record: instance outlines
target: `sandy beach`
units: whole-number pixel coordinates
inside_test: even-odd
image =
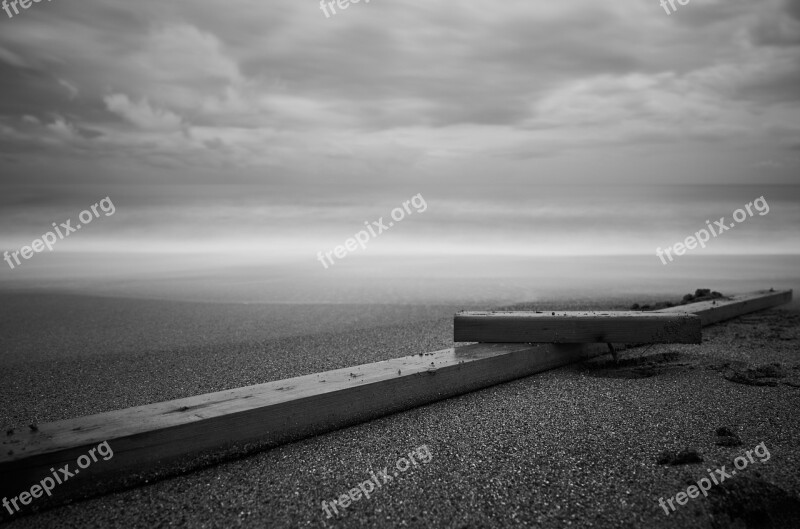
[[[792,304],[703,329],[703,345],[657,345],[626,350],[615,367],[608,356],[536,375],[125,491],[117,492],[12,520],[8,527],[145,527],[189,524],[198,527],[505,527],[725,527],[788,526],[800,520],[800,435],[800,357],[800,312]],[[3,333],[5,367],[1,376],[3,429],[100,412],[451,347],[453,313],[464,306],[376,305],[307,306],[227,305],[16,293],[5,298],[3,321],[19,321]],[[368,480],[370,470],[387,467],[418,446],[427,445],[432,458],[336,516],[328,519],[320,504]],[[721,484],[667,515],[658,504],[709,474],[763,442],[771,456]],[[633,300],[618,299],[587,306],[586,301],[551,301],[520,305],[537,309],[626,309]],[[81,317],[46,318],[51,334],[24,327],[27,312],[43,306],[63,315],[66,305]],[[703,462],[671,465],[657,463],[664,451],[696,450]],[[738,446],[719,446],[716,430],[725,427],[742,440]],[[132,324],[133,312],[150,321]]]

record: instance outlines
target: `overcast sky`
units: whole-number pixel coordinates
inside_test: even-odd
[[[668,16],[656,0],[502,1],[375,0],[352,5],[327,19],[316,1],[102,0],[38,2],[11,20],[0,10],[0,171],[3,187],[0,244],[14,248],[107,195],[115,199],[119,213],[81,240],[87,244],[107,229],[109,249],[132,248],[131,240],[151,249],[225,241],[262,233],[262,243],[287,245],[305,233],[304,250],[342,243],[363,221],[375,219],[418,192],[428,198],[438,228],[413,228],[392,240],[413,245],[410,234],[443,233],[443,223],[452,221],[450,242],[461,245],[473,235],[455,221],[466,212],[524,214],[545,185],[568,183],[603,187],[612,184],[796,184],[800,168],[800,0],[693,0]],[[636,243],[620,238],[604,247],[619,250],[671,243],[640,232]],[[698,230],[708,217],[730,213],[726,210],[686,212]],[[596,194],[588,191],[575,202],[584,208]],[[510,217],[492,224],[514,230]],[[602,204],[594,203],[594,214],[602,218]],[[620,233],[619,218],[608,229]],[[571,223],[586,225],[585,214]]]

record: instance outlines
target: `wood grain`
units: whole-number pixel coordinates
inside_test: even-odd
[[[315,435],[518,378],[609,352],[605,345],[569,345],[479,344],[411,356],[192,397],[39,425],[37,432],[23,431],[2,438],[0,460],[0,494],[11,498],[52,473],[48,469],[70,464],[74,469],[77,458],[99,443],[107,440],[114,452],[113,459],[97,462],[53,491],[58,500],[96,493],[174,473],[203,464]],[[33,502],[40,507],[57,500],[40,498]]]
[[[693,314],[677,313],[615,311],[578,312],[574,311],[496,311],[482,312],[471,311],[456,313],[454,320],[454,342],[519,343],[701,343],[701,319]]]
[[[699,316],[703,326],[709,325],[748,313],[769,308],[788,303],[792,300],[793,290],[764,290],[731,296],[726,299],[718,299],[662,309],[654,312],[674,314],[693,314]]]

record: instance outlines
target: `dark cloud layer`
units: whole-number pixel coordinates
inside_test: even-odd
[[[333,162],[332,174],[352,173],[352,167],[335,160],[363,157],[392,163],[391,153],[400,146],[422,162],[465,162],[485,156],[528,161],[531,152],[549,156],[577,148],[637,143],[643,152],[652,148],[653,140],[676,142],[682,137],[724,138],[733,142],[758,143],[757,127],[787,120],[785,104],[797,118],[800,28],[797,1],[744,1],[690,4],[670,16],[642,0],[602,4],[582,0],[546,7],[514,0],[491,8],[466,2],[388,2],[354,5],[327,20],[315,3],[233,2],[222,8],[211,2],[104,2],[89,0],[79,7],[65,2],[38,6],[2,23],[0,38],[0,123],[7,161],[34,151],[55,161],[64,156],[115,157],[146,172],[166,165],[189,172],[196,165],[240,168],[242,176],[265,166],[308,174]],[[681,122],[680,134],[663,122]],[[692,122],[701,106],[707,119]],[[774,123],[763,123],[766,112],[774,112]]]

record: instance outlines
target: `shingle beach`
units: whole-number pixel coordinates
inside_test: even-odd
[[[608,356],[547,372],[127,490],[113,493],[12,520],[7,527],[429,527],[732,527],[788,527],[800,520],[800,356],[800,312],[793,305],[745,316],[703,330],[703,345],[656,345],[625,350],[617,367]],[[24,343],[23,328],[3,337],[7,366],[1,377],[3,430],[44,422],[451,347],[453,313],[464,306],[380,306],[280,307],[286,321],[271,326],[258,323],[277,313],[277,306],[230,306],[65,296],[61,301],[82,310],[83,327],[74,325],[71,343]],[[330,519],[321,508],[322,502],[340,496],[422,444],[432,456]],[[672,497],[708,474],[763,442],[771,455],[763,464],[757,459],[744,471],[666,515],[658,499]],[[159,310],[172,314],[182,333],[196,325],[206,343],[169,348],[169,338],[153,338],[136,354],[137,331],[124,332],[130,310],[160,321]],[[15,293],[3,309],[5,319],[42,301],[57,308],[58,299]],[[695,451],[703,462],[670,465],[657,462],[664,452]],[[291,324],[311,317],[319,326],[319,333],[304,334]],[[733,447],[719,442],[718,429],[727,427],[742,443]],[[528,308],[574,309],[577,304],[566,301],[524,305]],[[630,303],[613,299],[580,309],[623,309]],[[242,329],[232,329],[221,313],[233,311]],[[90,324],[105,330],[88,336]],[[79,346],[91,338],[91,349]],[[162,321],[166,337],[170,324]]]

